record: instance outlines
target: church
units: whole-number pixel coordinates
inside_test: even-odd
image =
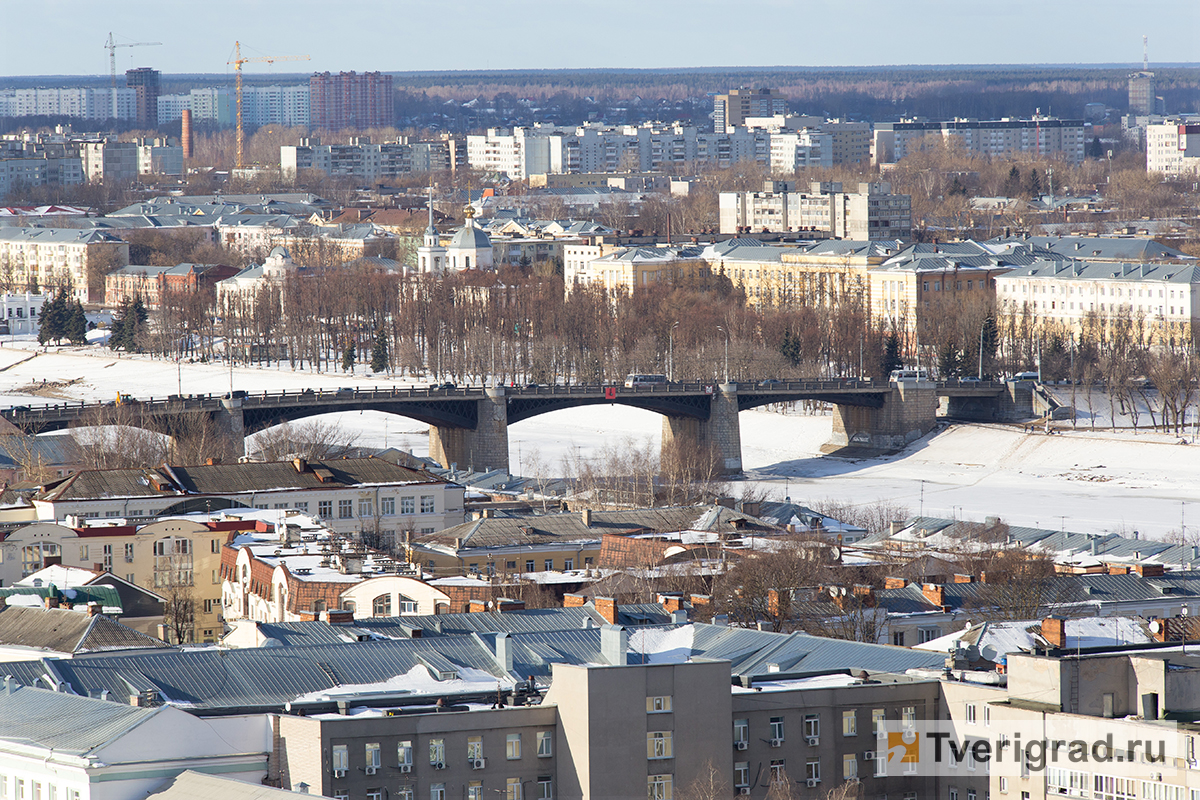
[[[464,210],[465,224],[452,238],[448,246],[442,246],[437,232],[433,224],[432,202],[430,202],[429,223],[425,231],[423,245],[417,249],[419,272],[438,275],[451,271],[460,271],[472,269],[489,270],[494,267],[492,246],[489,235],[474,223],[474,208],[468,204]]]

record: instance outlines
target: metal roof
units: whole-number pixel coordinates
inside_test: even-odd
[[[0,740],[32,745],[71,755],[84,755],[105,744],[155,715],[158,711],[114,702],[24,686],[17,686],[12,691],[0,690]]]

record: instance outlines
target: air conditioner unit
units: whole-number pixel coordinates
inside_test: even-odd
[[[812,788],[816,787],[820,783],[820,779],[812,778],[806,780],[807,787]]]
[[[378,770],[378,766],[365,766],[365,773],[368,775],[372,775],[376,774]]]
[[[744,741],[736,741],[735,744],[736,749],[740,751],[745,751],[748,747],[748,742]]]
[[[333,778],[344,778],[346,775],[346,769],[334,769],[333,772]]]
[[[445,763],[443,762],[435,762],[437,763],[433,764],[434,768],[438,770],[442,770],[445,769]]]
[[[871,761],[875,760],[876,756],[875,751],[868,750],[863,752],[863,759],[867,761]]]
[[[784,739],[770,739],[770,746],[774,748],[778,748],[782,746]]]
[[[486,759],[478,758],[472,760],[471,767],[476,770],[485,768],[486,763],[485,760]]]
[[[813,736],[815,737],[806,737],[806,743],[810,746],[815,746],[819,745],[819,737]]]
[[[402,764],[398,766],[401,773],[410,773],[412,769],[412,764]]]
[[[740,787],[738,794],[741,795],[750,795],[750,787]]]

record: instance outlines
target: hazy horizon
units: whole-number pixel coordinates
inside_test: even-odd
[[[813,4],[790,0],[744,0],[735,5],[714,0],[604,0],[584,0],[568,6],[543,0],[510,0],[504,6],[467,0],[454,4],[417,0],[402,4],[380,0],[334,5],[316,0],[295,0],[285,6],[263,0],[213,0],[200,7],[131,0],[111,5],[82,0],[45,0],[23,11],[9,10],[0,37],[0,77],[104,76],[110,68],[105,42],[111,30],[118,42],[162,42],[161,46],[117,48],[117,72],[148,65],[169,75],[230,75],[234,39],[243,41],[243,57],[311,55],[311,62],[249,63],[248,76],[295,75],[319,71],[439,72],[650,69],[677,70],[801,69],[901,66],[1061,66],[1111,68],[1140,65],[1143,33],[1150,37],[1150,65],[1194,65],[1200,57],[1194,40],[1200,31],[1200,4],[1192,0],[1156,0],[1141,20],[1126,2],[1115,0],[1012,0],[1000,6],[972,7],[946,0],[914,0],[902,6],[882,0],[861,0],[849,14],[843,4]],[[713,60],[739,66],[709,65]]]

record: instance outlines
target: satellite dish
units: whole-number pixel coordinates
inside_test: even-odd
[[[834,546],[829,549],[831,559],[836,560],[841,559],[841,548]]]
[[[1152,633],[1157,634],[1162,631],[1162,623],[1158,620],[1154,620],[1149,623],[1149,628]]]
[[[983,659],[989,662],[996,663],[999,653],[995,646],[991,645],[985,645],[980,650],[980,654]]]

